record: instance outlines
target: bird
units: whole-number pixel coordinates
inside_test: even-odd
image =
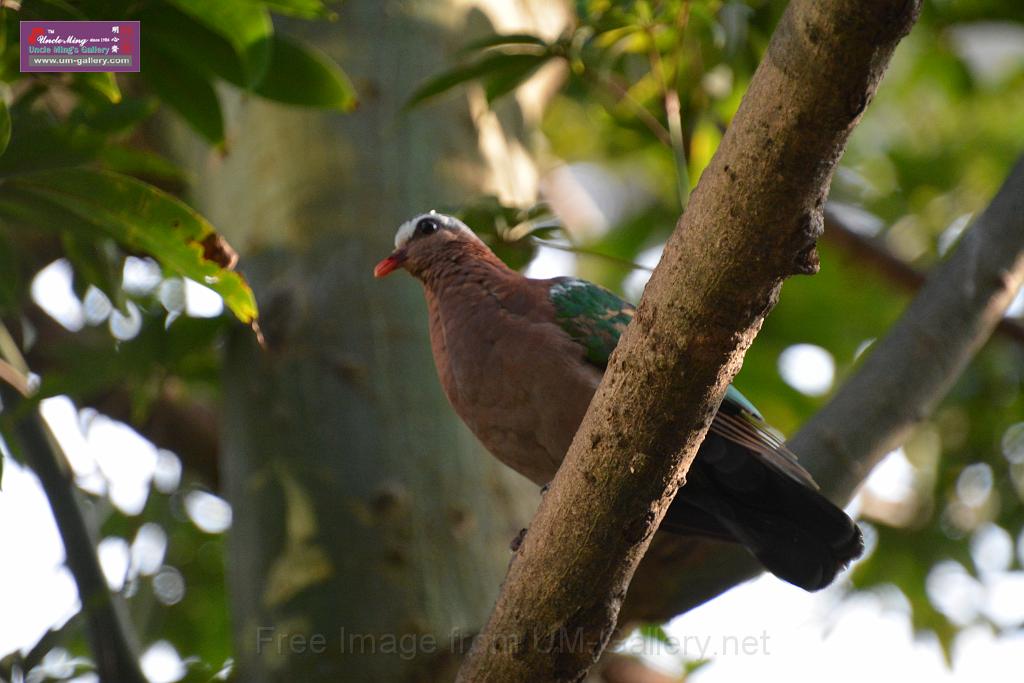
[[[507,266],[470,228],[457,218],[432,210],[403,223],[396,232],[394,251],[376,265],[372,274],[379,279],[402,268],[422,283],[428,311],[430,343],[441,386],[455,412],[493,456],[543,488],[552,480],[584,416],[620,336],[634,315],[634,307],[607,289],[575,277],[532,279]],[[863,552],[863,535],[855,522],[824,496],[780,436],[742,393],[730,385],[688,472],[685,484],[670,506],[659,528],[668,532],[740,543],[772,574],[807,591],[821,590]]]

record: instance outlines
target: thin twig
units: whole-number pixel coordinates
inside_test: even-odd
[[[621,102],[625,102],[638,118],[652,133],[661,143],[671,147],[672,143],[670,132],[641,104],[629,94],[628,90],[609,76],[604,76],[599,73],[595,74],[589,70],[585,70],[582,77],[606,91]]]
[[[531,236],[531,240],[536,246],[554,249],[566,252],[598,258],[630,270],[639,270],[649,272],[653,272],[653,268],[639,264],[629,260],[604,253],[573,245],[566,245],[539,239]]]
[[[665,65],[657,48],[654,33],[651,27],[647,25],[646,33],[650,42],[649,59],[651,70],[657,76],[662,94],[663,104],[669,128],[669,143],[673,152],[675,164],[677,191],[681,211],[685,211],[689,200],[690,186],[688,163],[688,156],[686,152],[681,115],[681,104],[678,90],[674,85],[670,88],[665,72]],[[678,81],[678,73],[681,68],[685,42],[684,38],[689,16],[689,0],[682,3],[677,17],[676,26],[678,37],[676,48],[676,71],[673,75],[673,81]]]

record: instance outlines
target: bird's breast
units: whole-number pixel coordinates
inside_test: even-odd
[[[455,309],[435,303],[431,306],[431,342],[442,387],[457,413],[489,451],[507,465],[540,485],[550,481],[570,444],[600,379],[600,372],[583,361],[582,351],[557,325],[510,311],[490,296]]]

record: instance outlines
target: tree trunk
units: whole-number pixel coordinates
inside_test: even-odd
[[[362,101],[355,114],[317,113],[226,96],[230,152],[222,159],[193,143],[185,143],[199,172],[195,202],[243,253],[243,269],[257,292],[269,350],[259,350],[247,330],[236,333],[226,349],[223,468],[227,494],[234,510],[228,563],[240,681],[399,681],[452,679],[463,641],[482,626],[507,567],[509,542],[526,523],[539,498],[536,488],[491,458],[453,416],[436,380],[421,290],[408,278],[373,281],[372,265],[390,252],[396,226],[416,213],[479,193],[491,176],[479,153],[476,129],[464,97],[405,114],[398,111],[418,82],[445,67],[473,24],[485,29],[484,14],[453,1],[416,4],[351,2],[341,6],[339,22],[302,25],[301,38],[325,51],[351,74]]]

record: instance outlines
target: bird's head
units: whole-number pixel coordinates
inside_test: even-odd
[[[401,225],[395,236],[395,250],[386,258],[380,261],[374,269],[374,277],[381,278],[400,268],[404,268],[414,276],[419,277],[427,271],[432,264],[443,261],[468,250],[473,251],[488,250],[482,241],[463,223],[454,217],[432,211],[417,216]]]

